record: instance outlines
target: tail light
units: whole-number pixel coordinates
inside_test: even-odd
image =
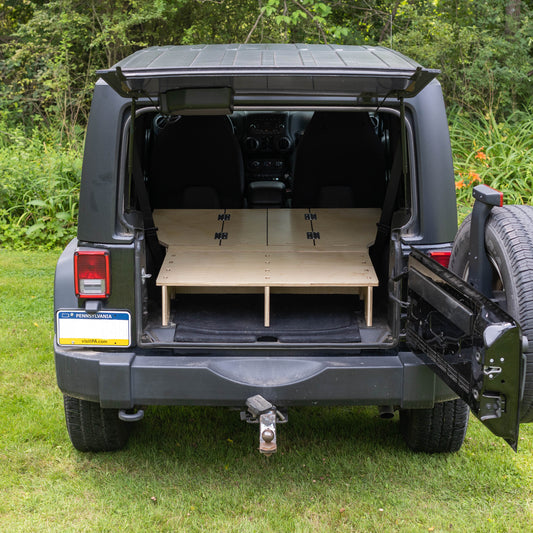
[[[109,252],[105,251],[76,251],[74,257],[75,291],[78,298],[108,298],[110,294],[110,271]]]
[[[440,264],[446,268],[448,268],[451,255],[451,251],[431,251],[433,252],[429,252],[429,256]]]

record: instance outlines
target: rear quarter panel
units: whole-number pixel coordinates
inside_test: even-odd
[[[419,235],[413,239],[406,239],[420,244],[445,243],[453,241],[457,230],[457,214],[454,172],[448,125],[444,101],[440,85],[437,81],[433,81],[418,95],[406,103],[411,113],[415,135],[415,151],[417,170],[417,193],[419,220]]]

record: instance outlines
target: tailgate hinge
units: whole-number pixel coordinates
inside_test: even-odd
[[[505,411],[505,398],[497,393],[493,393],[487,392],[482,395],[480,400],[479,417],[482,422],[487,420],[500,418]]]

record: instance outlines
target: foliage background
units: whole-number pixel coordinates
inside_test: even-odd
[[[237,42],[323,42],[339,44],[383,44],[405,53],[424,65],[443,70],[440,78],[451,113],[453,143],[456,149],[459,200],[467,202],[474,175],[489,184],[496,182],[511,192],[513,202],[531,203],[531,147],[523,135],[514,140],[514,134],[531,130],[532,112],[531,88],[533,68],[533,0],[493,0],[481,3],[475,0],[311,0],[0,0],[0,150],[0,241],[5,246],[53,247],[64,243],[75,231],[77,208],[76,199],[84,132],[96,69],[108,67],[140,47],[152,45]],[[476,157],[481,148],[488,157],[481,168]]]
[[[445,456],[414,455],[401,445],[396,420],[384,423],[365,409],[300,409],[283,430],[283,450],[269,461],[259,461],[255,449],[257,435],[229,412],[204,408],[171,410],[162,406],[146,419],[127,449],[116,454],[80,455],[68,443],[54,377],[50,315],[54,266],[58,252],[35,253],[35,249],[59,247],[74,234],[84,135],[95,71],[146,45],[236,42],[322,42],[346,44],[385,44],[408,54],[426,66],[442,69],[441,81],[450,111],[450,131],[455,158],[458,199],[466,210],[472,185],[480,181],[502,188],[515,203],[532,203],[533,119],[531,92],[533,0],[234,0],[0,0],[0,247],[30,247],[32,253],[0,250],[0,405],[0,529],[4,531],[219,531],[533,531],[532,425],[523,426],[518,456],[473,420],[462,453]]]

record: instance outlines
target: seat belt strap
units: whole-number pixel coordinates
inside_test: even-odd
[[[401,143],[398,141],[395,151],[392,164],[390,179],[387,188],[381,214],[380,219],[377,225],[378,229],[375,242],[372,248],[376,251],[380,251],[384,246],[389,237],[391,229],[392,218],[396,199],[399,188],[400,180],[403,174],[402,155]]]
[[[408,166],[407,135],[406,127],[405,106],[403,97],[400,97],[400,137],[399,142],[397,142],[392,164],[390,180],[386,190],[385,197],[380,219],[378,223],[378,229],[375,242],[373,246],[372,254],[376,257],[386,245],[390,235],[394,207],[399,188],[400,180],[402,176],[407,176],[409,167]]]
[[[164,249],[160,244],[157,237],[157,229],[154,223],[151,207],[145,183],[139,152],[136,148],[134,133],[135,133],[134,122],[136,103],[135,99],[132,99],[130,127],[128,163],[128,171],[134,183],[136,197],[139,203],[143,218],[144,231],[147,247],[149,248],[157,270],[161,266],[165,255]]]
[[[164,260],[164,249],[160,244],[157,235],[157,229],[154,222],[152,212],[141,166],[138,150],[135,150],[134,156],[133,175],[133,179],[135,187],[135,192],[143,218],[144,230],[146,243],[158,268]]]

